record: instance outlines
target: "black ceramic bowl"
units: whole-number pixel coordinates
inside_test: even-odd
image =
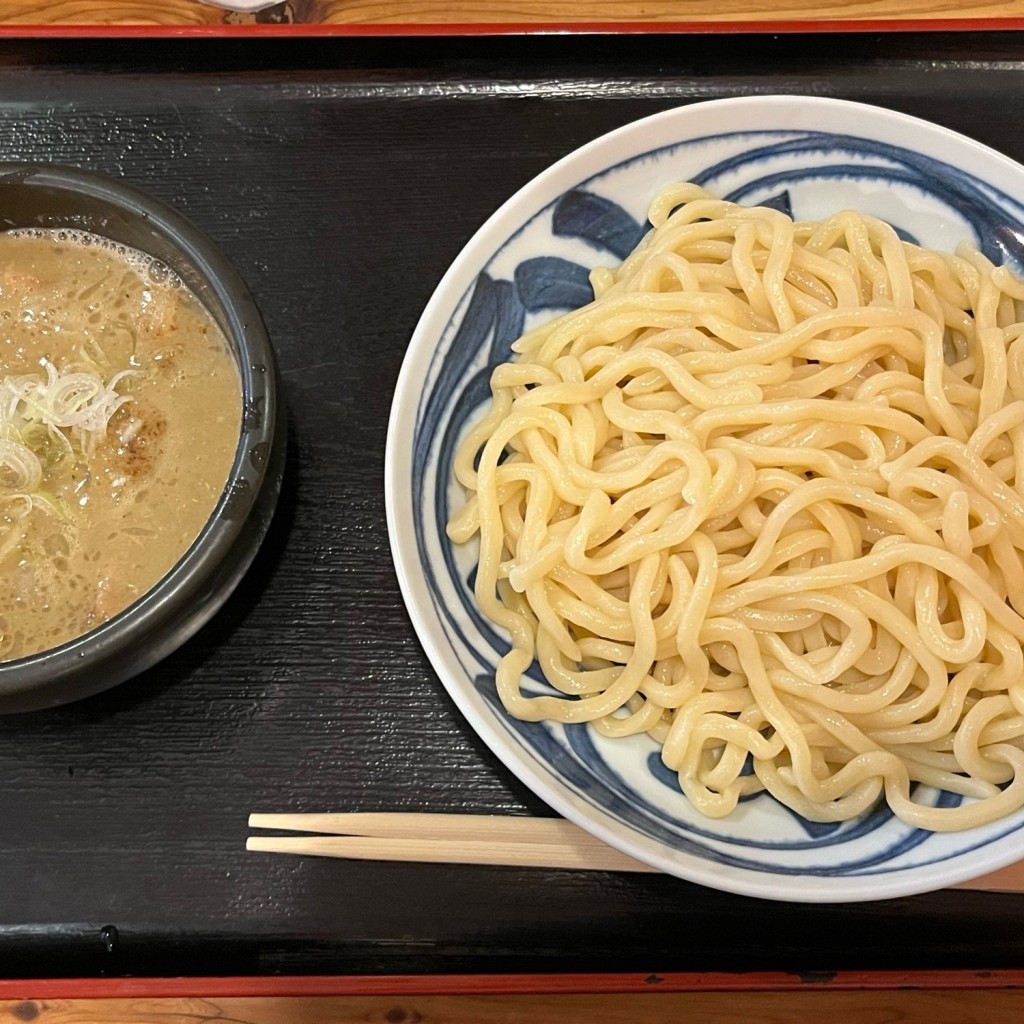
[[[223,604],[250,564],[266,532],[280,490],[285,438],[273,355],[263,322],[244,283],[216,247],[191,223],[164,204],[120,182],[76,169],[42,165],[0,163],[0,231],[23,227],[72,228],[88,231],[134,248],[163,261],[189,286],[221,327],[237,358],[243,389],[243,420],[240,438],[225,490],[206,526],[191,547],[159,583],[119,615],[81,637],[34,656],[0,664],[0,713],[34,710],[69,702],[114,686],[152,666],[191,637]]]

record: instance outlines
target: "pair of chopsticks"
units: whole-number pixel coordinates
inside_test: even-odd
[[[432,813],[367,813],[250,814],[250,828],[320,834],[291,836],[249,836],[245,847],[251,851],[365,860],[542,867],[608,871],[657,872],[653,868],[621,853],[566,820],[544,818]],[[982,877],[959,884],[956,888],[1008,892],[1024,892],[1024,860]]]
[[[245,847],[252,851],[370,860],[563,868],[585,870],[648,872],[657,870],[617,851],[566,820],[516,816],[499,816],[427,813],[364,813],[276,814],[250,814],[249,828],[327,834],[300,836],[250,836]]]

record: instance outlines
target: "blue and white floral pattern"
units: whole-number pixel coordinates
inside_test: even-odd
[[[510,345],[529,324],[590,301],[589,270],[618,263],[646,231],[645,208],[660,184],[691,179],[721,197],[751,205],[770,205],[800,218],[818,218],[848,207],[886,218],[905,238],[945,250],[968,238],[994,261],[1024,266],[1023,169],[959,137],[889,112],[829,101],[812,101],[820,128],[789,127],[796,98],[781,97],[701,105],[724,107],[720,124],[741,123],[739,130],[685,134],[695,107],[648,119],[651,130],[601,148],[613,135],[594,143],[547,174],[570,183],[526,215],[530,187],[483,230],[438,292],[449,301],[428,308],[403,371],[389,438],[389,509],[396,559],[414,621],[446,686],[483,737],[523,779],[564,813],[627,851],[680,875],[729,889],[788,899],[861,899],[926,889],[1009,860],[1024,814],[963,835],[934,835],[896,821],[884,804],[853,822],[822,825],[804,821],[764,794],[745,801],[729,818],[713,822],[694,813],[647,737],[607,740],[586,726],[517,722],[505,714],[494,691],[493,670],[508,641],[476,608],[472,595],[473,550],[455,548],[445,537],[445,523],[461,494],[451,478],[452,456],[459,438],[489,396],[489,372],[510,356]],[[955,804],[960,797],[921,788],[916,799],[943,806]],[[548,686],[535,668],[525,685],[537,693]]]

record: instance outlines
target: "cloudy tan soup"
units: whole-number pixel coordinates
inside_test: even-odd
[[[240,434],[241,390],[237,364],[221,331],[195,298],[161,263],[129,249],[80,232],[20,231],[0,234],[0,660],[8,661],[40,652],[82,635],[125,609],[161,579],[189,547],[209,518],[225,486]]]

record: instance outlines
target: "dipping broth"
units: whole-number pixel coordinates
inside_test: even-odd
[[[180,559],[208,521],[224,489],[240,437],[242,404],[240,374],[229,344],[210,314],[163,263],[125,247],[83,232],[23,230],[0,234],[0,662],[44,651],[86,633],[119,613],[153,587]]]

